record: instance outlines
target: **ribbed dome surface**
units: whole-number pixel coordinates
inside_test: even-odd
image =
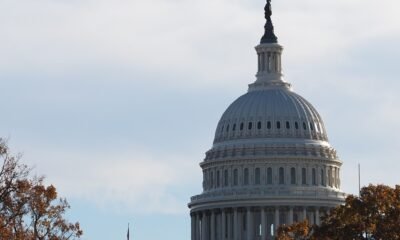
[[[235,139],[242,138],[300,138],[320,140],[327,140],[327,138],[323,122],[319,114],[311,104],[303,98],[289,89],[281,87],[275,88],[251,91],[243,95],[231,104],[225,112],[219,122],[216,132],[214,142],[218,142]]]

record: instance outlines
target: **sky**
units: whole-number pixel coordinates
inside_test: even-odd
[[[83,240],[126,239],[127,223],[131,223],[131,239],[155,240],[160,239],[188,240],[190,236],[190,220],[187,205],[191,196],[201,193],[201,171],[199,164],[212,143],[217,122],[228,105],[247,91],[247,85],[255,80],[257,61],[255,49],[263,33],[265,0],[4,0],[0,0],[0,100],[1,104],[0,137],[6,138],[13,152],[23,154],[22,162],[34,167],[33,174],[44,175],[47,183],[57,187],[60,196],[67,198],[72,207],[67,216],[70,221],[79,221],[85,233]],[[342,161],[342,189],[347,193],[357,193],[357,163],[361,164],[362,185],[384,183],[392,186],[399,183],[400,115],[399,73],[400,65],[400,0],[273,0],[273,20],[279,41],[285,48],[283,55],[285,79],[293,85],[293,89],[312,103],[323,117],[332,146],[336,148]]]

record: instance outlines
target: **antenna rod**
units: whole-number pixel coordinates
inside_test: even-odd
[[[361,195],[361,168],[359,163],[358,166],[358,176],[359,190],[359,198]]]

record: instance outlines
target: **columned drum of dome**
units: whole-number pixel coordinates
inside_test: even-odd
[[[199,195],[193,196],[189,205],[191,212],[191,240],[265,240],[274,239],[278,225],[289,224],[307,219],[314,224],[319,224],[321,216],[331,208],[343,203],[345,195],[340,189],[340,169],[342,164],[334,148],[329,144],[326,130],[321,117],[313,106],[305,99],[292,91],[290,84],[283,79],[281,55],[284,48],[277,43],[277,38],[273,32],[270,0],[268,0],[265,8],[267,22],[261,44],[256,47],[258,58],[258,70],[256,81],[249,85],[248,92],[240,97],[229,106],[222,116],[217,126],[213,145],[200,165],[203,171],[203,192]]]

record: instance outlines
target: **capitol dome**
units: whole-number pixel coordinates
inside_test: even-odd
[[[243,139],[256,138],[293,138],[300,139],[321,140],[326,141],[328,140],[323,122],[320,116],[313,106],[306,100],[286,87],[277,87],[273,88],[249,91],[231,104],[222,116],[218,124],[215,135],[214,143]]]
[[[308,220],[309,223],[318,225],[322,216],[332,208],[343,203],[346,196],[341,190],[340,170],[342,163],[335,149],[330,145],[325,127],[321,117],[313,106],[305,99],[293,91],[291,85],[283,79],[281,59],[283,48],[278,42],[273,30],[270,0],[267,0],[265,16],[267,20],[265,32],[260,44],[256,46],[258,69],[255,82],[249,85],[248,92],[238,98],[226,109],[217,125],[214,139],[211,149],[206,152],[204,160],[200,164],[203,174],[203,192],[192,197],[189,205],[191,216],[191,240],[274,240],[280,225]]]

